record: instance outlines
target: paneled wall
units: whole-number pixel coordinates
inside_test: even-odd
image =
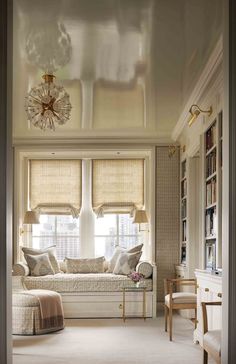
[[[178,264],[179,248],[179,151],[177,150],[175,154],[170,159],[168,155],[168,147],[157,147],[156,150],[156,250],[157,272],[157,298],[158,302],[163,301],[164,296],[163,279],[174,275],[174,267]]]

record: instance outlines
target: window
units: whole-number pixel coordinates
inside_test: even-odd
[[[40,249],[45,248],[49,246],[56,245],[57,255],[58,259],[63,260],[66,256],[68,257],[75,258],[80,256],[80,249],[79,226],[79,219],[74,219],[69,215],[40,215],[40,224],[36,225],[32,225],[32,247]]]
[[[144,192],[144,159],[137,159],[115,160],[102,160],[96,161],[88,159],[84,160],[56,160],[30,160],[29,165],[29,207],[39,206],[40,216],[40,224],[32,226],[32,234],[29,243],[32,247],[42,249],[56,244],[58,260],[63,260],[66,256],[73,258],[80,257],[84,258],[104,255],[108,260],[113,254],[116,245],[129,249],[143,241],[144,235],[138,231],[138,225],[133,223],[132,213],[134,206],[143,206]],[[97,210],[102,207],[102,215],[97,214]],[[69,200],[70,209],[66,204]],[[95,165],[97,170],[92,170]],[[101,206],[101,201],[105,202]],[[96,197],[96,205],[94,203]],[[96,216],[104,216],[99,218]]]
[[[138,231],[137,224],[133,224],[132,219],[129,214],[106,214],[103,218],[99,218],[95,220],[95,252],[96,256],[100,256],[104,255],[108,259],[112,257],[116,245],[126,248],[130,248],[140,243],[141,235]]]

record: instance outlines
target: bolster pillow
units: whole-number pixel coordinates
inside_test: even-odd
[[[136,272],[141,273],[139,274],[143,274],[144,278],[148,278],[152,276],[153,270],[152,264],[148,262],[144,261],[142,261],[138,263],[136,267]]]
[[[12,275],[15,276],[28,276],[30,272],[28,265],[27,265],[23,263],[17,263],[13,265],[12,271]]]

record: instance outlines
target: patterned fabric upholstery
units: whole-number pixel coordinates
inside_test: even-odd
[[[12,270],[13,270],[12,275],[15,276],[25,276],[29,275],[30,271],[28,265],[23,263],[16,263],[18,264],[14,264]]]
[[[54,271],[49,259],[48,255],[46,252],[45,254],[35,255],[25,254],[25,258],[28,264],[30,270],[30,274],[33,276],[37,276],[54,275]]]
[[[66,273],[66,262],[61,260],[58,261],[59,265],[60,271]]]
[[[76,274],[65,274],[62,273],[52,276],[32,277],[32,276],[23,277],[24,286],[28,289],[44,289],[59,292],[116,292],[122,291],[124,286],[129,287],[133,287],[134,285],[130,278],[124,275],[118,275],[107,273]],[[147,291],[152,291],[152,278],[142,280],[142,284],[146,285]]]
[[[105,257],[98,257],[100,258],[86,259],[75,259],[65,258],[66,266],[66,272],[69,273],[103,273],[104,271],[104,265]]]
[[[38,255],[47,253],[52,266],[55,273],[59,273],[60,271],[59,263],[58,263],[56,255],[56,247],[55,245],[44,249],[38,249],[22,247],[22,250],[25,256],[27,254],[32,255]]]
[[[130,272],[134,271],[139,261],[142,254],[142,252],[130,253],[125,252],[121,252],[116,263],[113,273],[116,274],[122,274],[126,275],[132,273]]]
[[[13,293],[21,291],[25,289],[25,287],[23,281],[23,276],[13,276],[12,279],[12,289]]]
[[[12,299],[12,306],[15,307],[39,307],[39,302],[36,296],[24,294],[24,291],[20,291],[18,292],[13,294]]]
[[[138,244],[140,245],[135,246],[132,248],[128,250],[123,248],[119,246],[118,245],[115,249],[115,251],[108,265],[108,271],[109,273],[113,273],[116,263],[121,252],[133,253],[140,252],[142,250],[143,244]]]
[[[60,326],[52,326],[48,329],[41,329],[40,323],[41,315],[40,310],[39,301],[36,296],[26,294],[22,291],[13,294],[12,301],[12,331],[13,335],[35,335],[48,333],[60,330],[64,328],[64,325]]]
[[[149,262],[143,261],[141,263],[140,261],[136,267],[136,271],[141,274],[143,274],[144,277],[147,278],[151,277],[153,272],[153,268],[151,264]]]

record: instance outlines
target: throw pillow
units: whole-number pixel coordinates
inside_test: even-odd
[[[55,245],[44,249],[38,249],[22,247],[22,250],[24,254],[24,257],[26,254],[35,255],[39,255],[47,253],[52,266],[55,273],[60,273],[60,269],[59,264],[57,260],[56,253],[56,247]]]
[[[132,253],[139,252],[142,250],[143,246],[143,244],[138,244],[140,245],[137,245],[127,251],[128,253]]]
[[[49,259],[49,257],[47,253],[43,254],[35,255],[25,254],[25,258],[29,267],[30,271],[30,274],[33,276],[38,276],[53,275],[54,273],[54,271]]]
[[[105,258],[103,257],[98,257],[100,258],[83,259],[79,259],[65,258],[66,266],[66,272],[69,273],[104,273],[104,264]]]
[[[124,248],[117,246],[115,249],[115,251],[109,263],[108,270],[109,273],[111,273],[113,272],[116,265],[117,260],[121,252],[125,252],[130,253],[140,252],[142,250],[143,244],[140,244],[128,250]]]
[[[116,263],[113,273],[116,274],[127,275],[133,272],[135,269],[139,261],[142,254],[142,252],[131,253],[125,252],[121,252]]]

